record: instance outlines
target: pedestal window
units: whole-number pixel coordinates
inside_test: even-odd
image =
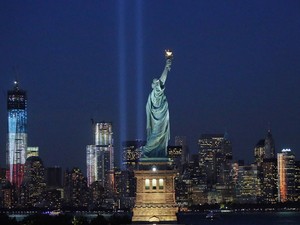
[[[163,179],[159,179],[159,189],[162,190],[164,189],[164,180]]]
[[[157,180],[156,179],[152,179],[152,189],[155,190],[157,189]]]
[[[147,179],[145,181],[145,189],[148,190],[150,189],[150,181],[151,180]]]

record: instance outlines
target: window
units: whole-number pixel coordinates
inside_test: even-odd
[[[151,180],[147,179],[145,181],[145,189],[148,190],[150,189],[150,181]]]
[[[156,188],[157,186],[157,180],[156,179],[152,179],[152,189],[154,190],[158,189]]]
[[[159,188],[161,191],[164,187],[164,183],[163,179],[159,179]]]

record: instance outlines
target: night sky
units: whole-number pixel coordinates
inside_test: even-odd
[[[178,135],[187,136],[191,153],[197,153],[197,141],[202,133],[228,133],[233,145],[234,159],[244,159],[249,163],[253,161],[253,148],[259,140],[265,137],[270,126],[274,138],[277,152],[284,148],[291,148],[300,160],[300,100],[300,1],[260,1],[197,1],[178,1],[174,0],[154,1],[23,1],[1,0],[0,8],[0,166],[5,167],[5,152],[7,123],[6,92],[13,87],[13,82],[17,77],[21,88],[28,91],[28,146],[39,146],[41,158],[46,166],[58,165],[71,168],[77,166],[85,171],[86,163],[85,146],[94,143],[91,120],[113,122],[116,160],[120,158],[120,142],[125,140],[144,139],[146,132],[145,127],[146,123],[145,106],[151,87],[152,79],[160,76],[164,66],[164,49],[171,48],[174,52],[173,66],[166,83],[166,93],[169,104],[171,132],[170,144],[174,144],[174,137]]]

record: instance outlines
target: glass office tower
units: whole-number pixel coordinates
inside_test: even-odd
[[[95,145],[87,145],[86,149],[87,171],[88,186],[90,186],[93,182],[97,181],[109,192],[112,190],[114,181],[113,175],[114,161],[114,151],[112,125],[111,123],[104,122],[94,123],[94,133]]]
[[[17,81],[15,80],[13,90],[9,90],[7,96],[8,123],[7,144],[7,148],[6,159],[7,169],[6,176],[9,181],[13,184],[19,187],[22,182],[24,174],[24,166],[26,158],[27,142],[27,98],[26,91],[20,89]]]
[[[281,202],[294,201],[295,193],[295,156],[290,149],[283,149],[282,152],[277,154],[277,159],[278,181],[278,201]]]

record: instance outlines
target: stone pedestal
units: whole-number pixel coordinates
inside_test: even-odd
[[[177,221],[176,213],[178,212],[178,208],[175,202],[175,194],[174,179],[176,175],[176,171],[171,169],[169,162],[149,161],[144,162],[140,162],[139,166],[139,170],[135,170],[135,176],[137,180],[136,201],[135,206],[133,210],[133,215],[132,222],[173,222]]]

